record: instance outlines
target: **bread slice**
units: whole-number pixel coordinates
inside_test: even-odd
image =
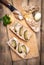
[[[30,26],[28,27],[32,28],[33,31],[38,32],[39,32],[40,28],[39,27],[39,22],[36,22],[33,17],[32,13],[28,13],[30,14],[25,14],[24,17],[26,21],[26,23]]]
[[[28,41],[30,38],[32,34],[27,28],[20,23],[18,22],[16,22],[14,26],[10,26],[10,30],[14,33],[21,39],[25,41]],[[25,36],[24,38],[24,32],[27,30],[29,34],[25,34],[26,35],[28,36]],[[25,39],[25,37],[29,38],[27,39]],[[17,24],[16,25],[16,23],[17,23]]]
[[[29,49],[28,46],[23,43],[18,41],[14,36],[13,38],[8,41],[7,43],[14,52],[18,54],[18,56],[22,57],[20,58],[25,58],[29,51],[30,51],[30,47]],[[17,45],[15,49],[13,45],[12,47],[12,42],[13,40],[16,41],[16,45]],[[21,52],[17,51],[19,50],[23,52]]]

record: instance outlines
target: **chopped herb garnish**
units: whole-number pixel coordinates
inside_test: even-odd
[[[11,23],[11,20],[9,16],[7,15],[6,15],[1,18],[0,19],[1,20],[3,21],[3,25],[6,26]]]

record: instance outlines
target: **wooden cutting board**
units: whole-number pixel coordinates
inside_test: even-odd
[[[8,38],[11,39],[13,37],[17,38],[19,41],[27,45],[30,49],[30,51],[25,58],[26,59],[35,58],[33,57],[38,57],[39,55],[37,43],[36,35],[28,26],[25,21],[25,20],[20,21],[18,20],[14,17],[13,13],[9,12],[11,11],[5,7],[2,8],[6,9],[4,11],[5,14],[9,14],[11,18],[12,23],[11,24],[7,26],[8,32]],[[23,41],[19,38],[12,32],[10,31],[9,27],[15,23],[17,21],[19,21],[21,23],[23,23],[21,24],[25,26],[32,32],[32,36],[28,42],[25,42]],[[14,52],[10,49],[12,58],[13,61],[22,60],[22,58],[21,58]],[[6,12],[5,13],[5,11],[6,11]]]
[[[37,44],[37,41],[35,33],[29,28],[25,21],[25,20],[20,21],[16,19],[15,18],[13,14],[11,13],[10,15],[12,22],[8,27],[8,35],[10,40],[13,36],[14,37],[17,38],[19,41],[27,45],[30,49],[30,51],[24,59],[29,59],[34,57],[38,57],[39,56]],[[13,24],[17,21],[18,21],[23,25],[27,27],[32,34],[32,35],[29,41],[26,42],[17,37],[14,33],[10,31],[9,27],[12,25],[15,25]],[[11,50],[11,53],[13,61],[21,60],[22,58],[19,57],[16,53]]]

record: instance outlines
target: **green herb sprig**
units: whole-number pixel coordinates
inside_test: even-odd
[[[0,21],[3,21],[3,25],[6,26],[11,23],[11,19],[10,18],[8,15],[4,15],[1,19],[0,17]]]

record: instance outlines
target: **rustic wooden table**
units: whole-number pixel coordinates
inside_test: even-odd
[[[19,65],[40,65],[40,59],[42,59],[43,60],[44,58],[42,53],[42,58],[41,57],[33,58],[32,59],[27,59],[28,60],[12,61],[12,56],[11,56],[10,48],[8,46],[6,43],[9,38],[8,38],[8,29],[7,29],[8,28],[3,26],[3,23],[2,22],[0,22],[0,65],[18,65],[19,64]],[[37,34],[37,38],[38,38],[38,48],[40,52],[40,38],[42,37],[42,39],[41,39],[41,43],[44,43],[43,38],[44,38],[43,33],[44,33],[44,29],[43,29],[43,23],[42,23],[42,29],[41,29],[42,30],[42,34],[41,34],[41,32],[39,32],[39,35]],[[15,6],[20,9],[20,7],[19,7],[21,3],[20,2],[22,1],[20,0],[20,2],[19,2],[19,0],[16,0],[14,1],[14,0],[7,0],[10,1],[12,5],[13,4]],[[39,7],[41,12],[41,0],[30,0],[30,3],[34,3],[34,4],[37,4]],[[6,9],[5,10],[2,4],[0,4],[0,17],[3,16],[5,13],[8,13],[8,11],[7,12],[5,12]],[[19,6],[17,6],[18,4],[19,3]],[[43,47],[43,44],[41,44],[42,46]],[[42,63],[44,65],[44,63]],[[43,9],[44,9],[44,6]],[[43,22],[43,19],[42,19]],[[41,61],[44,62],[44,61]],[[12,14],[10,13],[10,14]],[[43,48],[42,49],[43,50]],[[43,12],[43,11],[42,11]],[[5,13],[4,12],[5,12]],[[42,35],[42,36],[41,35]],[[43,51],[42,51],[43,52]],[[40,54],[41,55],[41,54]]]

